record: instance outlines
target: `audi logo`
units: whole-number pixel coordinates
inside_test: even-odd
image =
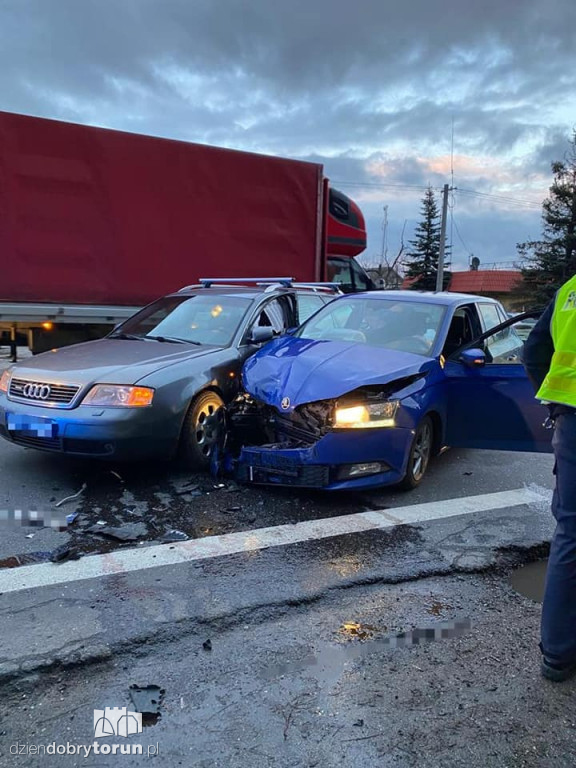
[[[23,387],[22,392],[23,396],[30,399],[45,400],[49,398],[51,391],[50,386],[45,384],[38,384],[28,383]]]

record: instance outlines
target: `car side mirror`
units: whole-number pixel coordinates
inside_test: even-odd
[[[273,327],[256,327],[252,329],[249,338],[249,343],[254,344],[262,344],[267,342],[273,339],[275,335]]]
[[[481,368],[485,366],[486,362],[486,356],[484,350],[477,348],[467,349],[461,353],[458,359],[468,368]]]

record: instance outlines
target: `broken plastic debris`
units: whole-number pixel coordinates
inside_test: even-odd
[[[67,560],[75,560],[80,559],[81,553],[77,550],[73,548],[68,545],[63,545],[55,549],[50,555],[50,561],[56,563],[63,562]]]
[[[31,539],[36,535],[33,533],[29,534],[27,534],[26,533],[25,538]]]
[[[73,500],[77,498],[85,491],[87,487],[87,483],[84,483],[81,488],[77,493],[70,496],[66,497],[54,505],[57,507],[61,507],[60,506]]]
[[[184,541],[189,539],[189,537],[184,531],[173,529],[168,531],[159,539],[163,542],[171,542]]]
[[[100,523],[87,529],[87,531],[111,538],[121,541],[133,541],[138,539],[147,535],[148,531],[147,526],[141,522],[136,523],[129,523],[120,527],[108,526],[98,527]]]
[[[74,512],[67,515],[66,516],[66,522],[69,526],[70,525],[76,520],[79,514],[78,512]]]
[[[207,640],[203,642],[203,646],[204,650],[208,651],[212,651],[212,644],[211,639],[207,639]]]

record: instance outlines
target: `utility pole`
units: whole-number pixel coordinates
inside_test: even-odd
[[[448,184],[445,184],[443,188],[443,199],[441,225],[438,265],[436,283],[436,292],[441,292],[443,289],[444,262],[446,231],[448,200],[448,195],[450,188]]]

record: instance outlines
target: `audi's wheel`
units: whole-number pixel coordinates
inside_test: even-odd
[[[214,448],[222,443],[225,429],[224,408],[224,402],[216,392],[207,391],[198,395],[191,403],[184,423],[181,446],[182,450],[182,456],[187,466],[192,469],[205,469],[209,467]]]
[[[422,420],[416,429],[410,450],[407,466],[406,473],[402,481],[400,482],[399,487],[405,490],[411,490],[417,487],[423,479],[427,469],[433,451],[434,441],[434,430],[432,421],[430,417],[426,416]]]

